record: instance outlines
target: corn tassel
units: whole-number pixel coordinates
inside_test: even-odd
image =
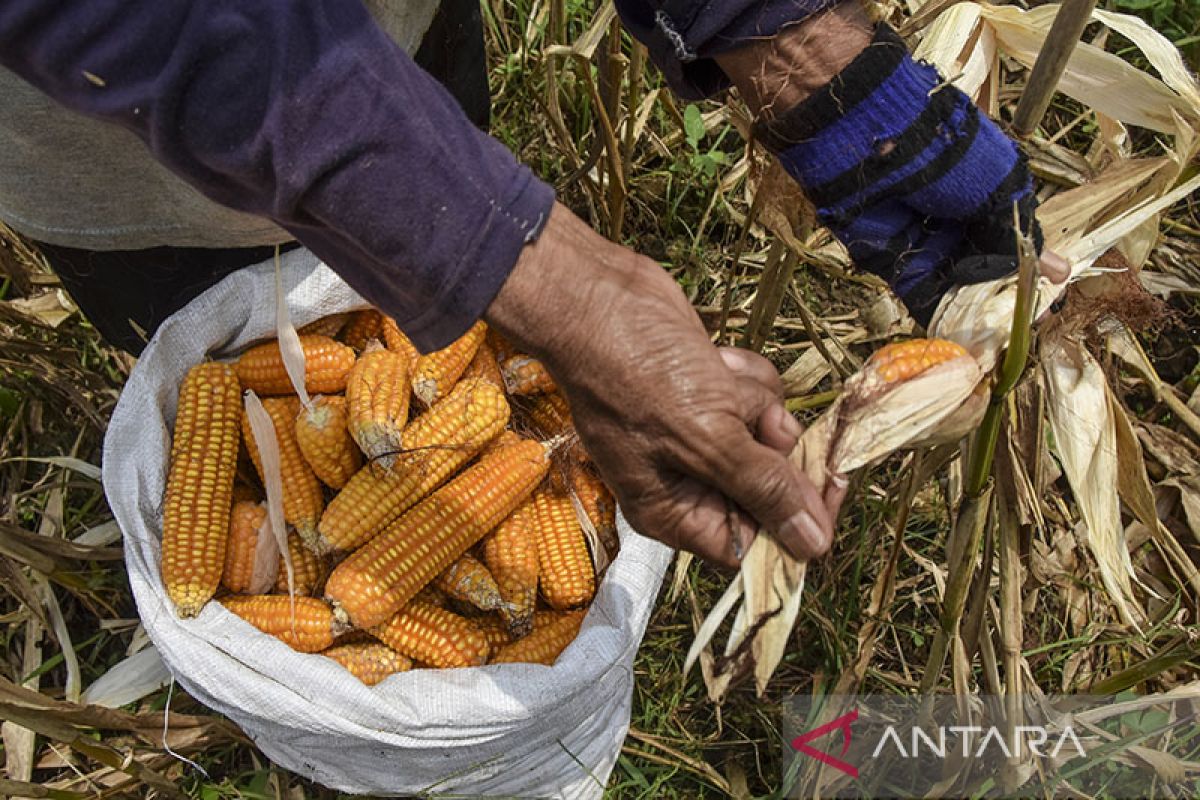
[[[388,618],[386,622],[371,629],[371,633],[391,648],[413,660],[432,667],[443,668],[478,666],[485,663],[490,651],[485,635],[468,619],[444,609],[419,603],[409,603],[406,607]]]
[[[300,335],[300,341],[305,357],[305,387],[310,394],[332,394],[340,392],[345,388],[346,378],[355,361],[355,355],[352,349],[326,336],[314,335]],[[285,368],[278,341],[272,341],[251,348],[241,355],[234,366],[243,387],[263,396],[293,394],[294,389]]]
[[[446,395],[458,380],[475,355],[486,334],[486,325],[481,321],[475,323],[465,334],[445,348],[420,357],[412,374],[413,394],[428,407]]]
[[[194,617],[217,591],[223,569],[232,508],[233,486],[237,468],[239,430],[242,414],[241,389],[234,370],[221,363],[204,363],[190,369],[180,389],[163,514],[162,581],[180,617]]]
[[[569,496],[541,490],[534,497],[535,522],[541,591],[547,602],[553,609],[564,610],[583,605],[590,601],[595,591],[595,574],[582,529]]]
[[[280,639],[297,651],[307,653],[319,652],[332,646],[336,637],[346,629],[345,624],[338,620],[329,604],[317,598],[303,597],[290,598],[284,595],[243,595],[224,598],[221,602],[227,609],[263,632]]]
[[[321,482],[333,489],[341,489],[362,465],[361,453],[349,433],[345,399],[341,395],[317,396],[308,408],[302,409],[297,417],[295,429],[297,443],[305,460]]]
[[[336,645],[319,653],[337,662],[365,685],[374,686],[393,674],[406,671],[412,668],[412,661],[386,645],[376,641],[362,642]]]
[[[359,358],[348,378],[346,392],[350,434],[367,458],[385,469],[392,468],[401,447],[401,433],[408,420],[410,390],[408,366],[403,356],[383,348],[368,349]]]
[[[380,624],[407,603],[418,591],[509,515],[547,474],[549,464],[547,447],[535,441],[524,441],[481,460],[397,519],[385,530],[336,567],[326,586],[326,597],[338,604],[359,628]]]
[[[279,451],[283,493],[284,519],[292,525],[307,543],[316,537],[317,524],[322,515],[324,500],[320,483],[300,450],[296,436],[296,419],[300,409],[299,397],[271,397],[263,399],[263,406],[272,420]],[[248,418],[243,418],[243,429],[246,445],[261,479],[263,477],[261,458]]]
[[[352,549],[370,540],[405,511],[432,491],[470,459],[505,427],[509,418],[509,408],[502,392],[489,384],[477,380],[460,383],[446,399],[409,424],[401,437],[405,452],[390,472],[368,465],[358,472],[329,504],[318,526],[320,535],[315,548],[317,552]]]
[[[536,616],[532,633],[521,639],[500,647],[493,656],[490,663],[533,663],[552,666],[562,652],[577,636],[586,613],[586,609],[578,609],[573,611],[559,612],[541,612]]]

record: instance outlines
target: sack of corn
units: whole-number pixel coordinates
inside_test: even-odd
[[[539,364],[487,337],[481,324],[437,357],[420,357],[398,330],[306,251],[232,274],[164,323],[139,360],[113,415],[104,446],[104,487],[125,537],[126,563],[142,622],[174,677],[192,696],[235,721],[277,764],[322,784],[352,793],[600,797],[628,728],[635,656],[670,555],[668,548],[633,533],[620,518],[598,526],[595,498],[605,492],[564,426],[566,408]],[[276,324],[280,296],[300,335]],[[303,369],[290,359],[296,391],[281,354],[304,352]]]

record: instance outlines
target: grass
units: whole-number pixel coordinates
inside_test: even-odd
[[[196,770],[164,752],[159,739],[168,692],[157,691],[118,716],[79,715],[62,701],[105,674],[139,638],[136,613],[111,531],[111,518],[98,483],[75,469],[31,459],[66,455],[96,465],[106,422],[132,361],[106,347],[76,314],[54,329],[21,314],[7,301],[39,294],[48,276],[13,237],[0,237],[0,262],[7,275],[0,296],[0,588],[0,624],[6,652],[0,710],[37,731],[31,783],[64,796],[145,796],[157,779],[182,796],[197,798],[333,798],[337,794],[273,767],[238,731],[176,688],[170,697],[172,750],[198,764]],[[763,698],[742,682],[720,706],[710,702],[700,676],[681,672],[696,613],[710,608],[730,577],[693,561],[677,597],[670,593],[674,568],[668,574],[637,658],[631,728],[606,793],[613,798],[765,797],[778,790],[783,771],[780,720],[792,694],[826,692],[850,675],[860,692],[907,693],[918,687],[940,614],[939,588],[954,489],[946,468],[914,486],[912,503],[901,503],[915,460],[902,454],[862,473],[846,506],[832,555],[813,565],[792,646]],[[583,3],[485,2],[495,104],[494,132],[558,190],[562,199],[599,229],[659,260],[676,277],[715,335],[725,318],[725,342],[740,341],[755,313],[772,238],[759,228],[743,236],[751,209],[745,181],[759,178],[760,162],[748,162],[732,116],[716,103],[675,102],[624,35],[599,41],[592,61],[546,51],[585,38],[593,16]],[[1164,591],[1146,606],[1152,622],[1139,634],[1114,622],[1085,550],[1059,545],[1073,534],[1073,501],[1060,480],[1047,489],[1048,530],[1027,533],[1021,654],[1038,686],[1047,691],[1092,687],[1149,692],[1195,680],[1200,655],[1190,642],[1196,599],[1178,590],[1160,556],[1147,545],[1136,551],[1139,576]],[[811,252],[780,296],[780,311],[765,332],[762,351],[782,369],[789,367],[817,327],[840,334],[870,327],[861,313],[882,295],[878,286]],[[1195,466],[1200,446],[1138,378],[1107,362],[1118,390],[1154,442],[1148,459],[1156,480],[1181,477],[1183,467]],[[1166,382],[1191,397],[1200,373],[1193,344],[1200,312],[1194,300],[1176,295],[1171,316],[1141,337]],[[1174,208],[1152,264],[1196,283],[1200,224],[1193,204]],[[1197,14],[1187,4],[1131,3],[1151,21],[1166,13],[1164,28],[1194,55]],[[20,531],[91,542],[73,550],[20,547]],[[11,726],[5,733],[6,778],[21,779],[22,735]],[[794,400],[807,420],[820,412],[805,401],[837,392],[837,373]],[[1051,131],[1067,125],[1083,109],[1058,100],[1044,126]],[[1068,130],[1059,143],[1080,152],[1096,133],[1088,123]],[[1176,508],[1166,522],[1197,558],[1186,517]],[[860,358],[896,332],[885,328],[848,347]],[[15,703],[19,683],[41,693],[33,713]],[[622,122],[645,111],[645,124],[635,138]],[[974,660],[970,678],[986,686],[987,668]],[[33,793],[35,787],[0,785],[0,793]],[[968,601],[967,616],[979,609],[980,591]],[[887,587],[878,606],[871,593]],[[1150,136],[1138,148],[1156,147]]]

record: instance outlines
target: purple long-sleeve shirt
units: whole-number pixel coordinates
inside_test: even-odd
[[[160,161],[218,203],[272,219],[331,266],[363,296],[394,317],[422,350],[445,346],[481,316],[509,274],[523,246],[538,236],[553,203],[553,192],[495,140],[474,128],[449,94],[378,28],[358,0],[5,0],[0,3],[0,63],[71,109],[127,127],[142,138]],[[830,4],[832,0],[667,0],[663,3],[623,0],[617,4],[632,33],[648,43],[651,53],[675,88],[690,97],[720,88],[723,78],[709,57],[751,36],[765,36]]]

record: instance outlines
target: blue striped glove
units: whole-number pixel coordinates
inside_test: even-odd
[[[1036,205],[1029,168],[1016,145],[958,89],[944,82],[934,67],[914,61],[900,38],[887,25],[879,25],[870,45],[828,84],[783,115],[757,124],[756,133],[813,200],[820,220],[846,245],[855,264],[886,279],[917,320],[927,325],[941,297],[951,286],[996,279],[1017,269],[1012,206],[1017,203],[1022,228],[1032,236],[1039,253],[1043,242],[1034,215]]]

